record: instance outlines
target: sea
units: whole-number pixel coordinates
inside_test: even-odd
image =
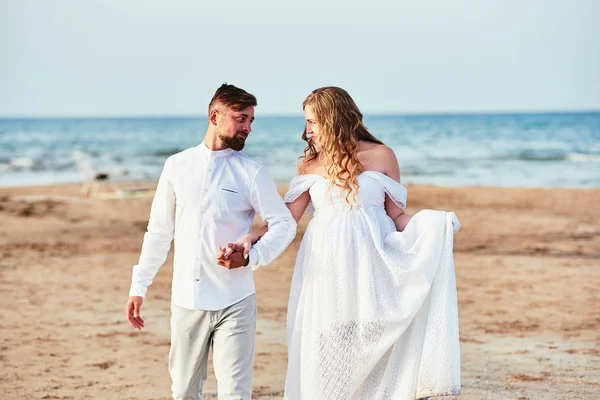
[[[366,115],[364,121],[369,131],[395,151],[401,168],[402,183],[445,186],[557,187],[600,188],[600,112],[575,112],[570,113],[543,113],[444,115]],[[26,186],[81,182],[86,176],[77,160],[84,157],[93,171],[108,174],[110,180],[152,182],[157,180],[167,156],[200,144],[207,127],[207,118],[181,117],[132,117],[119,118],[0,119],[0,187]],[[286,183],[296,174],[296,162],[306,145],[300,138],[305,124],[302,116],[257,116],[243,152],[267,167],[277,182]]]

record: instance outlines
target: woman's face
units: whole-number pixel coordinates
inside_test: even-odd
[[[311,107],[310,105],[306,105],[304,109],[304,113],[306,124],[306,129],[307,135],[311,138],[313,143],[317,149],[317,152],[320,148],[319,143],[319,126],[317,123]]]

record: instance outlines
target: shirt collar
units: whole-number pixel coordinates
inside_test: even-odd
[[[214,151],[209,149],[203,141],[201,144],[197,146],[200,150],[202,154],[207,156],[210,157],[222,157],[227,156],[234,152],[234,150],[230,148],[219,150]]]

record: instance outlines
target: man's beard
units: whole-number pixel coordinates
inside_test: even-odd
[[[236,134],[232,137],[227,137],[220,134],[218,136],[228,147],[236,151],[240,151],[244,148],[245,142],[246,139],[239,136],[239,134],[244,134],[241,132],[236,132]]]

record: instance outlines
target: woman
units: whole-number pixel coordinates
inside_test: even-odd
[[[308,143],[297,172],[284,199],[297,222],[307,209],[314,211],[298,252],[291,288],[287,314],[288,364],[284,398],[289,400],[368,399],[407,399],[458,394],[460,386],[457,301],[452,252],[453,234],[460,226],[454,214],[441,211],[423,210],[412,216],[404,213],[407,191],[400,183],[400,172],[394,152],[369,133],[362,121],[362,114],[347,92],[337,87],[323,87],[313,91],[303,103],[306,125],[302,138]],[[264,227],[237,243],[247,247],[266,231]]]

